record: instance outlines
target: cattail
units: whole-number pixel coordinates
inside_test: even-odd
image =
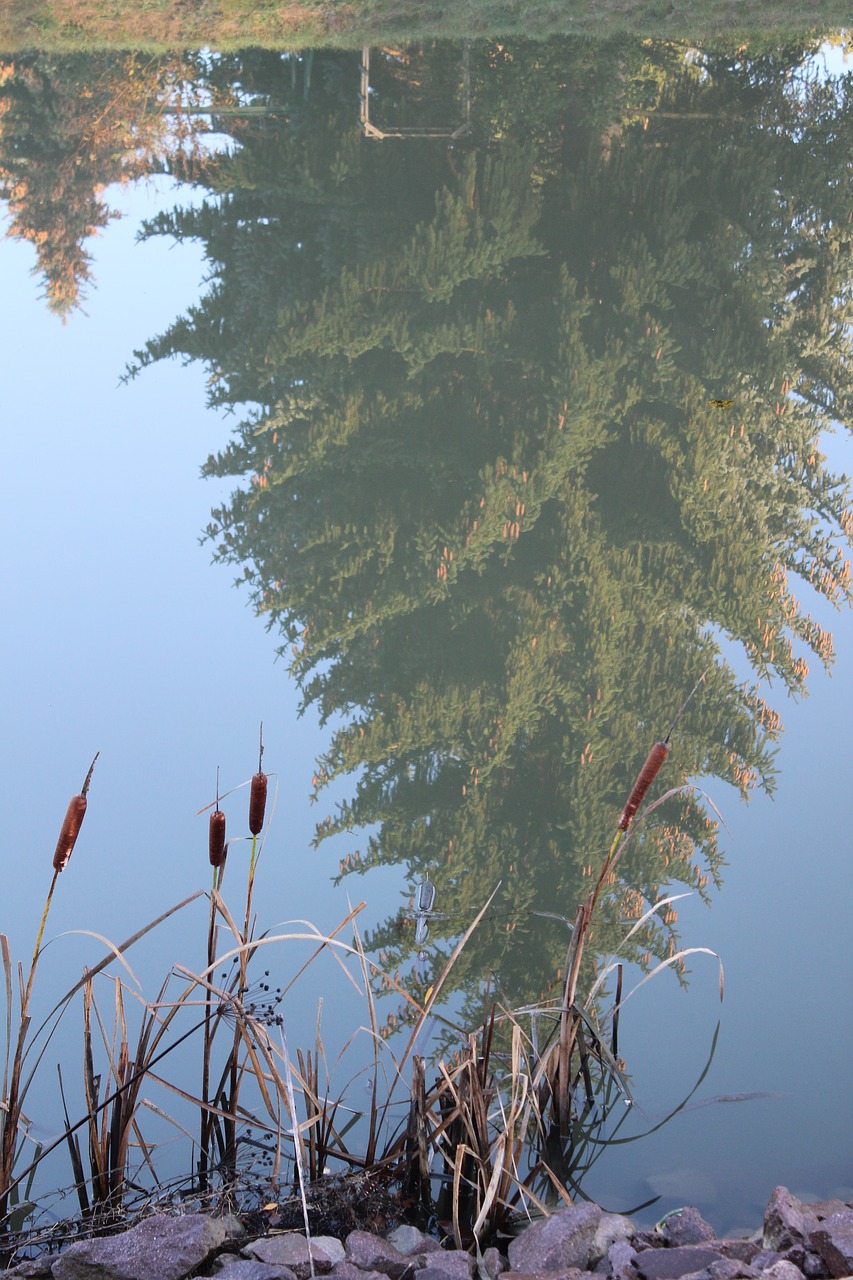
[[[249,811],[249,829],[252,836],[257,836],[262,829],[264,821],[268,780],[266,774],[260,771],[252,777],[250,792]]]
[[[660,769],[669,752],[669,746],[664,742],[657,742],[652,748],[643,766],[626,803],[618,823],[618,830],[626,831],[649,788]]]
[[[56,872],[62,872],[68,864],[78,837],[87,806],[87,798],[81,794],[73,796],[69,803],[56,848],[53,859],[53,867]]]
[[[53,859],[53,867],[56,873],[62,872],[68,864],[78,837],[87,807],[87,796],[98,752],[95,756],[89,768],[80,794],[74,796],[69,803],[56,847]]]
[[[210,815],[209,834],[209,858],[211,866],[218,868],[224,864],[226,855],[225,846],[225,835],[226,821],[224,812],[217,809]]]

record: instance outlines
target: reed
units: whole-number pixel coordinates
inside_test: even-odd
[[[80,793],[70,800],[53,857],[53,874],[42,914],[27,978],[24,985],[22,969],[18,969],[20,998],[17,1029],[10,1067],[10,1054],[12,1043],[12,994],[11,957],[7,939],[3,936],[3,956],[6,979],[6,996],[7,1010],[2,1105],[0,1109],[0,1233],[5,1230],[15,1166],[26,1140],[26,1125],[22,1123],[23,1108],[28,1082],[22,1080],[30,1025],[30,1006],[44,931],[58,877],[67,866],[79,835],[86,810],[88,793],[98,752],[88,770]]]

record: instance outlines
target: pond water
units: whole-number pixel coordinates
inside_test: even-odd
[[[650,747],[672,729],[669,755],[648,800],[674,793],[636,826],[598,908],[583,983],[623,944],[627,987],[682,948],[705,948],[723,958],[725,997],[713,954],[690,954],[687,984],[671,964],[624,1006],[618,1040],[635,1106],[616,1105],[600,1135],[650,1136],[602,1148],[581,1192],[650,1220],[693,1202],[721,1231],[754,1228],[774,1184],[822,1199],[851,1192],[851,842],[846,810],[853,645],[849,608],[851,351],[851,84],[808,48],[752,56],[643,41],[593,47],[563,39],[292,56],[257,52],[185,61],[113,55],[2,60],[0,158],[8,237],[0,243],[5,444],[3,789],[8,822],[1,927],[26,971],[51,875],[50,860],[65,806],[98,749],[84,831],[52,904],[35,992],[36,1023],[103,950],[210,883],[206,813],[219,779],[231,835],[245,834],[246,782],[257,768],[259,722],[275,801],[254,884],[258,930],[332,932],[354,905],[370,957],[415,999],[426,999],[463,929],[496,893],[446,981],[432,1043],[451,1053],[498,1000],[513,1011],[559,995],[571,921],[602,869],[621,809]],[[363,1110],[366,1032],[335,1062],[369,1012],[338,965],[322,960],[298,980],[281,1005],[291,1052],[314,1045],[319,1006],[332,1094]],[[205,967],[208,903],[200,897],[127,952],[128,1020],[174,965]],[[83,1115],[81,1007],[77,996],[43,1058],[26,1106],[31,1140],[45,1144],[62,1132],[54,1063],[60,1059],[70,1113]],[[271,985],[285,985],[314,948],[305,940],[270,949]],[[240,918],[250,843],[234,842],[222,891]],[[390,1055],[404,1044],[400,993],[378,1000]],[[175,1175],[192,1170],[190,1143],[163,1136],[163,1161]],[[436,888],[425,942],[410,904],[424,880]],[[177,1052],[171,1082],[197,1091],[198,1054]],[[629,938],[630,927],[661,896],[692,894]],[[58,1157],[42,1169],[41,1196],[72,1181]],[[144,1096],[168,1111],[182,1104],[149,1080]],[[111,1025],[113,993],[103,976],[103,1020]],[[701,1080],[686,1109],[658,1128]]]

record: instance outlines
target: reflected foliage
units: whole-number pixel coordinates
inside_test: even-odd
[[[343,54],[316,54],[308,90],[288,59],[249,54],[230,71],[258,101],[290,101],[289,115],[232,129],[237,146],[196,165],[205,203],[158,219],[148,232],[202,240],[212,277],[202,302],[138,355],[136,368],[173,355],[207,363],[212,404],[241,409],[232,444],[205,469],[243,482],[208,528],[218,559],[240,566],[257,608],[278,631],[306,699],[334,729],[313,785],[350,775],[353,795],[317,825],[317,843],[347,828],[365,828],[366,848],[342,873],[398,862],[438,888],[430,946],[411,978],[427,987],[451,937],[500,881],[500,905],[453,968],[470,1019],[475,1018],[488,974],[513,1004],[543,997],[558,976],[568,934],[547,912],[569,918],[597,872],[638,767],[702,672],[707,680],[680,723],[662,781],[672,788],[707,773],[743,792],[772,785],[772,748],[781,720],[759,691],[763,681],[800,693],[812,659],[829,664],[833,644],[802,603],[816,592],[839,606],[850,600],[846,491],[820,454],[819,434],[850,415],[851,112],[847,83],[816,79],[797,50],[753,60],[645,44],[614,46],[590,93],[589,50],[566,41],[471,47],[475,130],[462,142],[367,142],[355,128],[356,61]],[[690,789],[659,806],[633,837],[593,944],[608,951],[668,881],[706,891],[721,876],[716,824]],[[414,931],[404,911],[370,939],[393,970],[412,963]],[[629,956],[641,963],[674,952],[678,926],[673,912],[637,933]],[[392,72],[424,82],[416,54]]]
[[[0,60],[0,196],[7,204],[10,220],[9,234],[34,244],[36,265],[50,309],[64,318],[81,305],[91,281],[91,256],[85,243],[117,215],[106,197],[105,188],[162,170],[166,156],[188,158],[196,147],[201,120],[182,114],[194,97],[187,87],[196,70],[190,60],[117,52],[56,56],[35,51]]]

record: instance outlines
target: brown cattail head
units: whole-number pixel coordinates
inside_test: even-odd
[[[87,800],[85,794],[80,794],[73,797],[69,803],[56,847],[53,859],[54,870],[58,873],[64,870],[69,861],[78,837],[87,806]]]
[[[215,868],[219,868],[224,864],[226,855],[225,840],[226,819],[223,811],[217,809],[210,814],[209,835],[209,856],[210,864]]]
[[[643,766],[626,803],[618,823],[618,829],[622,831],[627,830],[638,808],[660,769],[669,752],[669,746],[664,742],[657,742],[652,748]]]
[[[252,836],[257,836],[262,829],[264,821],[268,782],[267,775],[262,772],[257,772],[253,777],[251,782],[249,808],[249,829]]]

